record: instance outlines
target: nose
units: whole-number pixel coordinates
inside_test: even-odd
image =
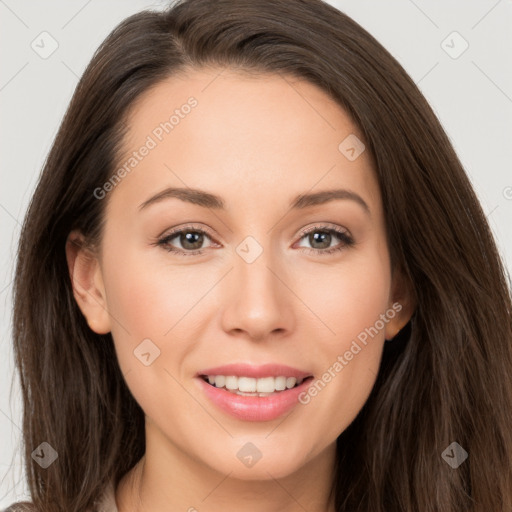
[[[252,264],[247,262],[242,258],[235,254],[234,268],[227,277],[226,285],[229,289],[225,295],[226,301],[223,305],[222,322],[225,332],[256,341],[260,341],[276,337],[283,337],[292,332],[295,318],[293,312],[295,297],[292,291],[294,283],[289,284],[289,276],[276,259],[267,256],[268,251],[264,251]]]

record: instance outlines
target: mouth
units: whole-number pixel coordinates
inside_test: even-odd
[[[243,364],[233,364],[202,370],[196,374],[196,381],[207,399],[220,410],[240,420],[247,421],[271,421],[290,411],[300,403],[299,396],[307,390],[314,378],[314,374],[284,365],[278,365],[270,364],[258,366]]]
[[[259,378],[244,376],[222,375],[198,375],[208,384],[218,389],[222,389],[229,392],[240,396],[259,397],[265,397],[281,393],[288,390],[298,387],[306,380],[314,378],[311,375],[304,378],[288,377],[284,375],[275,377],[270,376]]]

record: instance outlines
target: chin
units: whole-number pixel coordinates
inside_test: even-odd
[[[218,472],[236,479],[247,481],[265,481],[284,478],[300,470],[306,462],[306,455],[294,448],[293,443],[283,443],[282,438],[275,440],[280,444],[276,446],[267,439],[257,440],[251,441],[236,442],[236,447],[214,455],[214,460],[211,461],[211,468]]]

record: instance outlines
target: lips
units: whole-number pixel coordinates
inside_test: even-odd
[[[312,374],[286,365],[276,364],[267,364],[259,366],[244,364],[232,364],[204,369],[197,373],[196,380],[202,390],[212,403],[225,412],[238,419],[249,421],[269,421],[275,419],[289,411],[299,403],[298,396],[307,389],[313,380]],[[244,388],[248,385],[257,386],[253,393],[240,391],[238,387]],[[273,391],[269,390],[274,385]]]

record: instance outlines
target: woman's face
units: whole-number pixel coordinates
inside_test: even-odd
[[[369,152],[364,150],[364,137],[342,108],[313,84],[273,75],[255,77],[219,70],[197,70],[159,84],[138,100],[128,120],[128,131],[116,178],[95,193],[99,201],[108,201],[105,229],[96,267],[84,258],[74,271],[84,287],[75,295],[93,331],[112,332],[119,363],[131,392],[146,414],[147,456],[171,460],[177,458],[245,480],[287,476],[320,456],[333,452],[335,440],[360,412],[376,380],[385,338],[392,338],[407,321],[407,305],[392,277],[381,199]],[[265,396],[240,396],[236,388],[258,392]],[[211,382],[234,388],[231,392],[205,382],[209,374]],[[294,389],[294,377],[303,384]]]

